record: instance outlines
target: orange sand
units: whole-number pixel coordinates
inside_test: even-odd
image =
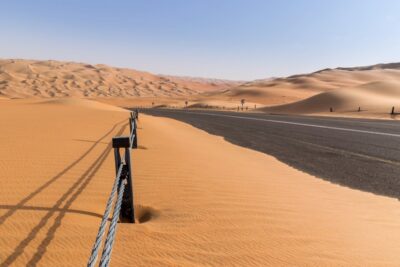
[[[392,69],[381,66],[371,66],[364,69],[356,68],[346,70],[340,69],[329,69],[307,74],[294,75],[289,77],[259,80],[249,82],[240,85],[234,88],[228,89],[222,94],[218,93],[214,94],[213,97],[236,99],[244,98],[250,101],[261,103],[267,105],[280,105],[300,101],[318,94],[330,91],[334,91],[342,89],[349,92],[353,88],[372,83],[400,82],[400,69],[397,63]],[[375,90],[379,90],[381,86],[377,85]],[[370,104],[374,104],[371,98]]]
[[[274,113],[305,114],[313,114],[331,116],[342,116],[393,119],[389,114],[393,105],[398,113],[400,109],[400,63],[351,68],[326,69],[307,74],[302,74],[279,78],[264,79],[246,82],[238,81],[157,75],[146,72],[123,68],[110,67],[110,66],[48,60],[49,61],[11,59],[0,60],[0,100],[11,98],[31,98],[86,97],[110,104],[125,107],[135,107],[133,106],[180,108],[186,107],[186,100],[189,108],[237,109],[242,98],[246,100],[245,106],[250,111],[254,110]],[[328,112],[331,106],[335,112]],[[360,106],[362,112],[356,112]]]
[[[70,96],[81,97],[171,97],[188,96],[202,92],[212,90],[217,90],[229,88],[240,83],[224,80],[192,78],[157,75],[146,72],[123,68],[117,68],[104,65],[95,65],[72,62],[66,62],[50,60],[45,61],[13,59],[5,60],[0,60],[0,97],[5,96],[11,98],[42,97],[66,97]]]
[[[261,81],[249,82],[226,90],[209,92],[190,96],[176,97],[138,98],[95,98],[99,101],[125,107],[141,106],[146,107],[170,107],[181,108],[185,107],[185,101],[188,101],[188,108],[197,108],[236,109],[240,104],[241,98],[246,100],[245,106],[249,111],[253,111],[255,107],[260,111],[271,113],[298,114],[311,114],[331,116],[342,116],[368,118],[397,119],[389,114],[394,105],[396,112],[400,112],[400,70],[386,69],[373,69],[371,70],[326,70],[315,73]],[[332,106],[334,113],[328,112]],[[360,106],[361,111],[357,112]]]
[[[101,98],[97,97],[92,99],[104,103],[121,107],[129,108],[133,107],[154,108],[179,108],[200,109],[216,109],[235,110],[241,106],[240,100],[215,99],[202,96],[194,96],[190,97],[168,98],[162,97],[152,98],[148,97],[138,98],[123,98],[113,97]],[[247,101],[244,106],[248,108],[248,110],[252,110],[264,107],[266,106],[255,102],[249,102]],[[186,107],[186,101],[188,102]]]
[[[336,116],[366,117],[377,118],[397,118],[389,115],[394,106],[396,112],[400,112],[400,82],[395,80],[390,80],[383,82],[373,82],[350,88],[339,89],[322,93],[303,100],[288,104],[270,107],[260,109],[267,112],[274,112],[292,114],[314,114]],[[330,108],[333,108],[333,113],[328,112]],[[360,107],[360,113],[358,110]]]
[[[0,136],[0,182],[0,266],[73,266],[82,266],[86,263],[91,244],[98,228],[115,172],[113,162],[113,158],[109,145],[112,136],[128,130],[126,125],[128,113],[105,105],[77,99],[57,100],[52,103],[47,101],[7,100],[1,102],[0,123],[1,127]]]
[[[186,124],[169,119],[141,116],[139,126],[139,149],[133,152],[136,201],[142,208],[143,220],[151,219],[141,224],[119,224],[111,266],[397,266],[400,261],[400,205],[397,200],[353,190],[329,183],[293,169],[269,156],[230,144],[219,137],[213,136]],[[18,266],[81,266],[86,264],[112,184],[114,175],[113,156],[109,146],[111,137],[127,131],[126,123],[128,114],[112,107],[87,101],[69,99],[52,102],[17,100],[1,100],[0,159],[0,262]]]

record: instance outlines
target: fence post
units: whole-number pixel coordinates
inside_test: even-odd
[[[115,163],[115,169],[117,175],[119,167],[120,166],[121,162],[120,152],[118,147],[114,147],[113,145],[114,149],[114,153]]]
[[[126,188],[123,197],[121,207],[120,220],[123,222],[135,223],[135,218],[134,199],[133,188],[132,171],[132,167],[130,153],[130,148],[125,148],[125,162],[127,170],[126,178],[127,180]]]
[[[115,153],[116,164],[116,171],[118,171],[119,165],[122,161],[121,162],[120,148],[124,148],[125,150],[124,160],[123,167],[121,175],[121,182],[126,178],[127,183],[123,194],[121,206],[120,217],[121,222],[125,222],[134,223],[135,221],[134,199],[133,194],[132,166],[131,165],[130,149],[131,145],[129,136],[124,136],[122,137],[114,137],[112,140],[112,145],[114,149]]]
[[[133,135],[134,133],[135,138],[133,139],[132,148],[136,148],[138,147],[137,143],[138,145],[137,127],[137,123],[135,119],[133,119],[132,122],[131,126],[133,130]],[[131,131],[132,133],[132,130]]]

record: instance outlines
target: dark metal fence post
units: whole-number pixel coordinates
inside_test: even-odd
[[[137,127],[137,124],[135,119],[134,118],[131,122],[131,128],[133,129],[133,133],[132,134],[135,136],[132,143],[132,148],[136,148],[138,147],[137,143],[138,145]],[[132,132],[132,130],[130,131]]]
[[[127,171],[126,175],[127,183],[125,188],[126,188],[124,193],[121,208],[120,218],[122,222],[124,222],[135,223],[135,219],[134,198],[133,190],[132,169],[130,153],[130,148],[125,148],[125,160]]]
[[[114,152],[115,162],[115,166],[116,174],[118,173],[119,165],[120,167],[121,161],[120,152],[118,147],[114,147]]]
[[[120,217],[121,222],[125,222],[134,223],[135,221],[133,190],[132,170],[130,153],[130,149],[131,145],[129,136],[124,136],[122,137],[114,137],[112,140],[112,145],[114,149],[116,164],[115,162],[117,172],[120,165],[122,161],[121,162],[120,148],[125,148],[124,163],[121,176],[121,181],[124,181],[126,179],[127,184],[125,185],[125,189],[123,194],[121,206]]]

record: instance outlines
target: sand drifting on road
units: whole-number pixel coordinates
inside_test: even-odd
[[[337,186],[295,170],[269,156],[230,144],[222,139],[175,120],[140,115],[139,132],[139,149],[133,151],[135,193],[141,224],[119,224],[111,266],[286,266],[290,265],[307,266],[397,266],[400,261],[400,206],[399,201]],[[0,133],[0,180],[0,261],[17,266],[80,266],[86,264],[115,175],[113,156],[109,143],[113,136],[128,133],[127,113],[86,100],[68,99],[53,102],[25,100],[2,100],[0,118],[2,129]]]
[[[121,225],[113,259],[117,267],[133,261],[139,266],[317,266],[396,266],[400,260],[400,250],[397,245],[400,240],[400,205],[397,200],[373,195],[338,186],[295,170],[269,156],[230,144],[219,137],[213,136],[183,123],[171,119],[143,116],[140,120],[140,149],[134,152],[136,194],[137,202],[146,207],[149,221],[139,225]]]

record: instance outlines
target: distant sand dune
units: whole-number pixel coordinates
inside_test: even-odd
[[[268,105],[281,105],[303,100],[321,93],[331,91],[343,89],[349,90],[358,86],[376,82],[395,83],[400,82],[400,69],[397,64],[393,64],[368,66],[366,67],[327,69],[308,74],[295,75],[284,78],[280,78],[257,80],[245,83],[230,89],[212,94],[212,97],[224,99],[227,98],[238,100],[244,98],[250,101]]]
[[[332,107],[334,112],[345,112],[358,111],[359,106],[364,111],[384,112],[389,113],[393,105],[394,106],[400,107],[400,82],[373,82],[363,85],[351,88],[345,88],[338,90],[324,92],[304,100],[289,104],[263,108],[263,111],[271,112],[294,113],[301,113],[305,114],[329,112]]]
[[[73,62],[45,61],[10,59],[12,60],[0,60],[0,96],[4,96],[16,98],[37,97],[67,97],[71,96],[84,97],[95,97],[100,96],[107,97],[111,96],[118,97],[167,97],[188,96],[211,90],[217,90],[229,88],[238,85],[239,82],[228,81],[224,80],[192,78],[168,76],[156,75],[146,72],[123,68],[116,68],[103,65],[93,65]]]
[[[283,78],[277,78],[260,80],[244,83],[238,86],[218,92],[203,93],[209,98],[235,102],[245,98],[246,102],[258,103],[259,111],[298,114],[315,114],[381,118],[389,118],[389,112],[394,105],[396,110],[400,109],[400,63],[392,63],[390,64],[379,64],[371,66],[348,68],[326,69],[312,73],[295,75]],[[357,112],[360,106],[362,112]],[[329,111],[333,108],[333,114]]]
[[[399,110],[400,63],[380,64],[369,66],[347,68],[325,69],[311,73],[279,78],[262,79],[249,82],[159,75],[123,68],[115,68],[102,64],[94,65],[81,63],[54,61],[18,60],[0,60],[0,97],[13,99],[24,98],[65,98],[69,97],[94,99],[104,103],[125,107],[156,107],[179,108],[186,107],[186,100],[189,108],[196,108],[237,109],[240,104],[241,99],[245,99],[245,107],[249,110],[284,113],[338,115],[388,118],[388,113],[393,105]],[[362,112],[357,112],[360,106]],[[333,107],[333,113],[328,112]]]

